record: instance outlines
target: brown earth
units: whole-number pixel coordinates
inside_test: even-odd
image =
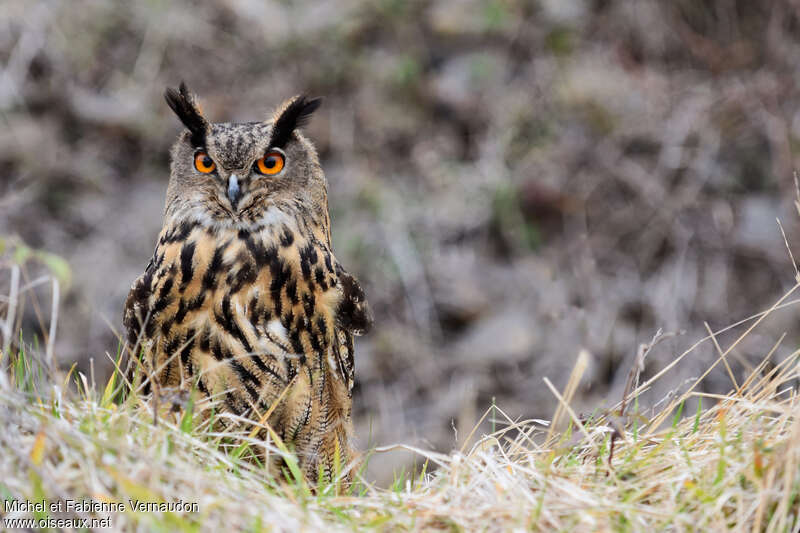
[[[591,352],[591,367],[577,398],[587,412],[618,400],[638,346],[658,331],[683,332],[660,343],[647,358],[648,377],[706,333],[704,321],[715,330],[768,307],[793,284],[794,272],[775,218],[780,218],[791,244],[800,237],[793,179],[800,127],[797,59],[800,55],[800,9],[793,2],[610,0],[473,1],[332,1],[266,4],[247,0],[207,2],[33,2],[5,1],[0,16],[0,235],[17,235],[30,245],[64,256],[73,268],[73,283],[63,302],[56,347],[62,363],[107,372],[127,288],[148,262],[158,230],[168,174],[168,149],[180,127],[161,97],[165,86],[184,80],[201,95],[206,113],[215,120],[256,120],[287,97],[302,91],[327,98],[307,130],[320,152],[329,180],[335,250],[341,261],[362,280],[376,316],[375,331],[358,342],[356,416],[361,445],[402,442],[448,450],[461,441],[492,399],[510,416],[549,416],[556,403],[541,378],[546,377],[562,388],[580,349]],[[793,310],[778,313],[733,353],[731,365],[738,374],[758,362],[783,332],[789,333],[774,358],[784,358],[798,342]],[[708,342],[668,380],[641,400],[650,405],[704,370],[716,355]],[[386,480],[404,457],[384,455],[372,460],[373,476]],[[700,388],[726,392],[731,382],[721,366]],[[38,331],[31,306],[25,316],[26,331]],[[724,349],[739,330],[718,337]]]

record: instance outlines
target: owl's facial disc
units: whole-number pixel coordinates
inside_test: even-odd
[[[238,202],[241,197],[241,190],[239,186],[239,179],[236,173],[229,175],[228,181],[227,196],[235,210]]]

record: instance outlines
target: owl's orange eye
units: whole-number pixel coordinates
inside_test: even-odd
[[[199,172],[204,173],[211,173],[216,169],[216,165],[214,161],[209,157],[207,153],[203,152],[198,152],[195,156],[194,163],[195,167]]]
[[[283,169],[285,160],[283,155],[276,151],[272,151],[256,161],[256,170],[260,173],[266,175],[274,175],[278,173]]]

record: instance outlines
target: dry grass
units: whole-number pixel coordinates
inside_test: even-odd
[[[222,434],[214,430],[214,419],[201,423],[191,400],[180,402],[176,410],[165,400],[157,417],[136,394],[126,394],[119,372],[100,389],[82,374],[55,372],[46,351],[22,343],[4,353],[0,376],[0,418],[4,429],[0,434],[0,497],[34,501],[83,500],[126,503],[125,512],[49,512],[50,517],[110,516],[112,528],[123,530],[485,530],[714,530],[797,531],[800,526],[800,405],[797,400],[798,351],[777,364],[769,363],[773,352],[740,384],[731,373],[732,389],[726,396],[694,392],[707,373],[649,410],[639,410],[637,398],[704,342],[714,342],[720,354],[712,370],[748,335],[774,313],[797,303],[789,299],[800,283],[768,309],[736,325],[746,329],[725,351],[717,344],[717,332],[706,337],[647,382],[638,384],[646,355],[662,336],[641,347],[621,403],[581,418],[569,405],[586,367],[587,355],[582,352],[562,393],[545,378],[545,383],[560,402],[552,423],[538,420],[512,421],[493,405],[486,413],[496,431],[478,438],[470,434],[463,448],[446,455],[415,449],[423,466],[415,473],[399,475],[392,487],[380,488],[362,480],[347,488],[336,483],[312,490],[310,483],[293,475],[295,463],[282,444],[257,442],[244,435]],[[254,452],[264,451],[286,455],[288,483],[251,460]],[[131,500],[197,504],[196,510],[160,513],[132,511]],[[44,518],[46,513],[13,513],[5,506],[3,519],[25,516]],[[7,305],[6,325],[14,325],[13,306]],[[369,460],[380,461],[384,448],[371,450]],[[698,406],[688,414],[686,405]]]

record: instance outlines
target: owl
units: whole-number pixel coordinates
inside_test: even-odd
[[[353,458],[351,412],[354,371],[353,336],[367,332],[373,320],[360,283],[342,267],[332,252],[326,180],[313,145],[299,130],[321,103],[300,95],[285,102],[267,120],[247,123],[211,123],[203,114],[193,93],[181,82],[179,89],[166,89],[165,100],[185,126],[171,150],[171,173],[167,190],[163,224],[152,258],[141,276],[133,284],[125,304],[124,317],[128,347],[144,368],[145,391],[193,387],[214,403],[226,427],[248,430],[261,427],[258,434],[266,438],[265,424],[294,452],[308,480],[332,479],[338,464],[344,470]]]

